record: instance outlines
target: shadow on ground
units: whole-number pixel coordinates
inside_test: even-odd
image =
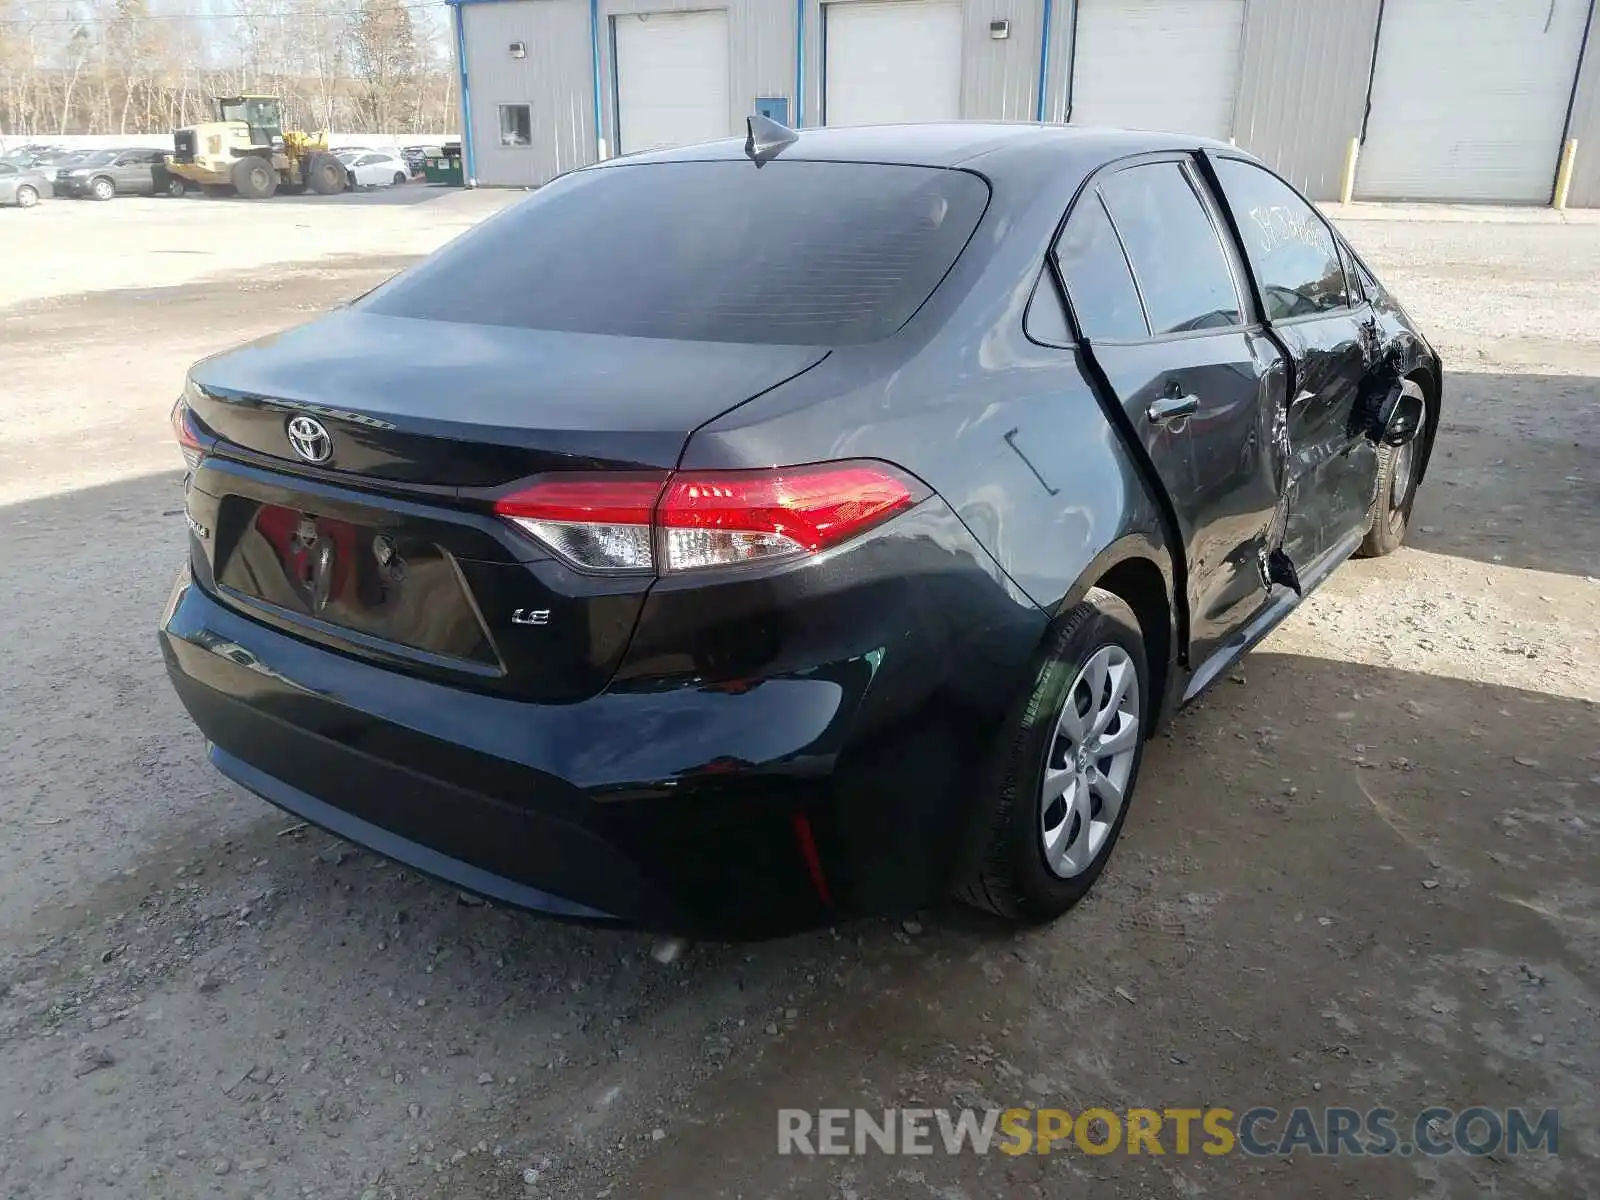
[[[1424,675],[1263,652],[1251,657],[1248,687],[1225,686],[1152,747],[1126,837],[1097,892],[1056,927],[1007,937],[958,916],[925,937],[897,939],[877,929],[849,930],[838,982],[758,1060],[733,1065],[697,1092],[682,1121],[614,1196],[805,1194],[870,1196],[1087,1194],[1099,1197],[1182,1195],[1409,1198],[1415,1195],[1582,1195],[1586,1159],[1600,1151],[1586,1117],[1599,1097],[1591,1021],[1600,993],[1600,756],[1590,735],[1600,718],[1596,705]],[[1070,1148],[1051,1156],[778,1158],[779,1107],[1106,1107],[1394,1107],[1405,1122],[1427,1105],[1561,1108],[1563,1156],[1352,1159],[1177,1156],[1169,1126],[1165,1157],[1089,1156]]]
[[[1584,576],[1600,576],[1600,433],[1600,380],[1594,377],[1490,373],[1452,375],[1447,362],[1443,420],[1428,474],[1417,501],[1407,542],[1413,548],[1504,566]]]
[[[1092,898],[1054,928],[1014,935],[957,912],[934,914],[921,934],[877,921],[749,948],[700,946],[676,969],[657,968],[634,933],[557,926],[481,904],[280,816],[215,777],[163,677],[152,629],[183,551],[179,476],[173,472],[0,508],[0,630],[10,655],[1,735],[20,752],[0,763],[9,921],[0,925],[0,1112],[17,1113],[0,1157],[0,1193],[22,1197],[30,1180],[73,1189],[113,1157],[157,1195],[203,1191],[209,1155],[288,1164],[260,1190],[294,1194],[310,1161],[344,1186],[382,1170],[442,1199],[522,1196],[528,1163],[569,1171],[572,1195],[743,1195],[976,1196],[1201,1194],[1267,1198],[1582,1195],[1600,1079],[1592,1016],[1600,1004],[1600,760],[1593,703],[1452,678],[1262,651],[1150,747],[1124,844]],[[774,1147],[779,1106],[1252,1106],[1559,1106],[1570,1130],[1560,1160],[1123,1157],[778,1159]],[[1490,432],[1452,426],[1414,518],[1422,548],[1546,571],[1579,574],[1596,551],[1591,451],[1531,429],[1498,456]],[[1479,376],[1533,396],[1595,381]],[[114,1047],[110,1062],[80,1076],[71,1057],[87,1039]],[[616,1131],[654,1128],[664,1136],[624,1155]],[[116,1119],[132,1104],[156,1122]],[[283,1146],[316,1144],[296,1162]]]

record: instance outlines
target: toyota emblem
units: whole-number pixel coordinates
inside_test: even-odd
[[[326,462],[333,457],[333,442],[330,434],[320,421],[304,415],[292,417],[287,424],[287,437],[294,452],[307,462],[318,464]]]

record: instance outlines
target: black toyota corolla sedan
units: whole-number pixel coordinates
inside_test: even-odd
[[[293,814],[472,892],[558,916],[711,937],[759,937],[854,915],[903,911],[953,893],[1019,922],[1053,920],[1085,894],[1109,859],[1135,794],[1143,742],[1352,554],[1384,555],[1399,546],[1440,417],[1440,359],[1361,259],[1295,189],[1241,150],[1197,138],[1057,127],[954,124],[793,132],[754,119],[751,137],[618,159],[561,178],[345,308],[193,367],[173,421],[188,464],[189,557],[161,623],[170,676],[223,774]]]

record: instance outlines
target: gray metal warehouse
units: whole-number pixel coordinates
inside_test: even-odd
[[[746,114],[762,112],[797,127],[954,119],[1067,122],[1167,129],[1227,138],[1259,155],[1316,199],[1408,200],[1522,204],[1600,206],[1600,0],[724,0],[450,0],[463,99],[465,172],[475,186],[531,186],[603,157],[742,133]]]

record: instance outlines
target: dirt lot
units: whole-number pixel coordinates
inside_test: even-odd
[[[644,937],[561,927],[478,903],[290,821],[216,777],[164,680],[151,629],[181,556],[180,480],[165,417],[188,361],[355,295],[507,198],[460,195],[421,204],[209,206],[191,227],[161,200],[1,214],[0,368],[13,383],[0,415],[0,741],[0,1197],[364,1197],[708,1197],[1298,1197],[1589,1196],[1600,1183],[1600,457],[1600,225],[1354,221],[1348,232],[1436,335],[1450,372],[1444,427],[1408,548],[1387,561],[1352,563],[1151,750],[1121,850],[1094,896],[1055,928],[1014,936],[954,909],[750,947],[699,946],[671,969],[652,964]],[[971,1105],[1150,1106],[1560,1107],[1561,1156],[1355,1159],[1083,1156],[781,1159],[775,1154],[778,1107]],[[239,274],[242,255],[283,263],[270,281]]]

